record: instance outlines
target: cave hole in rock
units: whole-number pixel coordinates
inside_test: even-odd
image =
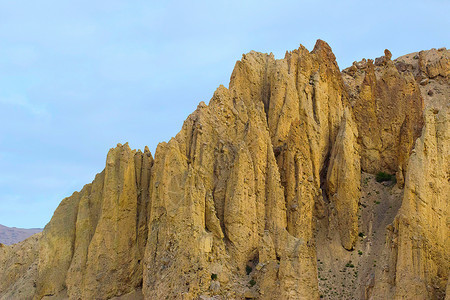
[[[248,275],[254,270],[259,263],[259,253],[257,252],[247,263],[245,267],[246,273]]]

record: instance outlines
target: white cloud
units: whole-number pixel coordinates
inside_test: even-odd
[[[27,96],[17,94],[13,94],[13,95],[4,96],[0,96],[0,104],[9,105],[17,107],[24,110],[33,115],[39,117],[49,117],[50,115],[49,111],[48,111],[44,105],[34,103],[29,100]]]

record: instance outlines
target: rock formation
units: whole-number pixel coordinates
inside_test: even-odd
[[[355,123],[353,122],[350,111],[346,109],[341,126],[331,153],[330,163],[328,168],[327,179],[326,183],[328,187],[327,192],[331,203],[334,207],[336,211],[341,242],[343,247],[348,250],[352,250],[356,241],[358,233],[358,207],[360,196],[360,179],[361,171],[357,140],[358,134]]]
[[[361,148],[361,166],[363,171],[374,173],[382,171],[392,173],[397,173],[397,181],[402,184],[409,154],[416,139],[421,133],[422,125],[423,99],[420,92],[419,86],[412,73],[401,73],[392,60],[390,52],[386,50],[385,55],[374,62],[370,59],[354,63],[353,66],[344,70],[344,79],[349,87],[352,105],[358,129]]]
[[[87,299],[99,297],[109,298],[130,292],[141,286],[143,268],[142,264],[147,233],[147,211],[149,204],[149,196],[148,191],[150,171],[153,159],[147,148],[144,153],[131,150],[127,144],[120,145],[110,150],[107,157],[105,170],[96,176],[94,181],[61,202],[49,223],[45,228],[39,243],[39,257],[37,283],[35,297],[39,299],[57,295],[74,299]]]
[[[449,128],[450,107],[449,102],[449,51],[443,49],[423,51],[398,58],[399,64],[405,69],[409,69],[423,87],[422,95],[426,96],[426,109],[424,113],[424,126],[421,137],[417,139],[409,162],[401,207],[391,226],[387,226],[386,248],[385,253],[389,258],[390,267],[376,271],[379,278],[379,284],[375,285],[374,298],[378,299],[389,298],[401,299],[405,298],[418,299],[442,299],[450,296],[448,292],[449,258],[448,253],[449,241],[448,218],[450,214],[449,207],[449,177],[450,163],[448,158],[450,137]],[[436,94],[427,92],[434,89]]]
[[[394,289],[386,291],[386,297],[375,297],[381,299],[391,298],[400,299],[439,299],[444,298],[449,272],[449,258],[447,249],[449,245],[448,218],[450,214],[448,199],[450,193],[449,178],[450,162],[448,158],[450,133],[450,113],[448,106],[440,111],[431,108],[425,112],[425,125],[422,135],[417,141],[409,162],[402,205],[392,225],[387,227],[387,244],[389,248],[388,254],[393,264],[377,274],[380,278],[392,282]],[[383,295],[382,291],[375,290],[374,295]]]
[[[0,244],[0,299],[32,299],[35,293],[37,274],[39,251],[39,241],[42,235],[41,233],[38,233],[20,243],[9,246]]]
[[[392,60],[389,50],[380,59],[358,62],[341,73],[330,47],[320,39],[311,53],[302,46],[277,60],[271,55],[251,51],[236,63],[228,89],[220,85],[207,106],[203,101],[184,123],[180,132],[168,142],[159,144],[153,158],[147,147],[143,153],[120,144],[108,153],[105,169],[80,191],[63,200],[42,233],[19,244],[0,247],[0,299],[20,298],[28,299],[306,299],[354,297],[364,299],[443,298],[448,280],[448,158],[448,50],[421,52],[416,62]],[[373,204],[365,204],[373,184],[369,182],[377,171],[397,174],[397,186],[378,184]],[[433,81],[443,94],[438,100],[424,98],[422,81]],[[343,266],[362,270],[359,276],[355,270],[356,282],[344,289],[347,278],[338,274]],[[325,278],[332,285],[342,285],[342,290],[325,286]],[[427,59],[435,53],[443,54],[434,61]],[[377,264],[368,261],[382,253]],[[367,239],[363,232],[374,231]],[[384,227],[388,234],[382,242]],[[357,259],[356,266],[348,258]],[[324,276],[324,267],[330,268]]]

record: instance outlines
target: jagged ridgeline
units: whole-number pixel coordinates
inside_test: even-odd
[[[375,60],[361,60],[341,72],[330,47],[320,39],[310,53],[305,47],[286,53],[283,59],[251,51],[236,63],[228,88],[220,85],[207,106],[202,102],[186,120],[180,132],[168,142],[159,144],[153,157],[147,147],[143,153],[121,144],[108,152],[105,169],[80,191],[63,200],[42,233],[12,246],[0,245],[0,299],[286,299],[443,299],[450,296],[448,287],[449,258],[448,220],[449,216],[449,51],[444,48],[418,52],[392,60],[390,52]]]

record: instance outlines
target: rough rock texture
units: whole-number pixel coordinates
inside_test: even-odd
[[[403,73],[411,73],[419,84],[422,96],[425,102],[425,106],[441,109],[447,105],[450,92],[450,51],[445,48],[440,48],[417,52],[402,56],[394,60],[398,70]]]
[[[420,135],[422,127],[422,121],[423,101],[418,84],[411,72],[401,73],[391,59],[390,53],[387,49],[384,56],[375,60],[375,65],[371,59],[353,63],[352,67],[348,68],[343,71],[345,81],[349,90],[359,134],[359,142],[361,146],[361,166],[364,171],[372,173],[380,172],[397,173],[397,179],[402,185],[408,158],[416,138]]]
[[[7,245],[9,245],[17,243],[22,241],[33,235],[42,231],[42,229],[38,228],[25,229],[21,228],[11,227],[4,226],[0,224],[0,243]]]
[[[346,250],[353,250],[358,234],[358,207],[360,196],[360,177],[361,171],[357,140],[358,136],[356,125],[352,119],[351,112],[346,110],[343,120],[332,151],[327,176],[327,192],[331,203],[336,211],[338,227],[342,245]]]
[[[142,263],[147,235],[147,218],[149,175],[153,160],[147,148],[144,153],[131,150],[127,144],[119,146],[110,150],[107,157],[105,170],[96,176],[95,180],[68,198],[64,199],[55,212],[50,223],[45,227],[40,244],[36,299],[48,296],[86,299],[100,297],[105,299],[127,293],[142,285]]]
[[[449,237],[448,217],[450,213],[448,200],[450,193],[449,178],[450,162],[448,158],[450,134],[450,112],[448,106],[440,111],[431,108],[425,112],[425,125],[422,136],[417,141],[409,162],[402,205],[392,225],[387,228],[387,253],[389,257],[390,267],[379,270],[377,274],[380,279],[380,284],[375,286],[374,299],[440,299],[444,298],[448,277],[450,260],[448,255]]]
[[[228,89],[220,85],[207,106],[203,101],[184,123],[180,132],[168,142],[159,144],[153,159],[147,148],[143,153],[120,144],[108,153],[105,170],[80,191],[63,200],[40,237],[12,246],[0,247],[0,260],[7,268],[0,268],[0,299],[8,299],[19,293],[33,299],[300,299],[384,298],[443,297],[447,283],[449,264],[447,253],[448,183],[448,134],[443,102],[448,101],[448,95],[433,102],[435,108],[425,113],[426,126],[409,160],[415,140],[422,132],[423,96],[419,76],[431,76],[443,87],[447,85],[448,67],[444,58],[428,62],[429,52],[423,52],[420,66],[392,61],[390,51],[374,62],[360,62],[341,73],[330,47],[320,39],[311,53],[302,46],[277,60],[270,54],[250,52],[237,62]],[[375,183],[373,174],[361,173],[361,169],[374,173],[380,170],[397,173],[400,182],[406,177],[405,193],[402,197],[402,185]],[[383,229],[391,228],[385,244]],[[27,262],[23,267],[14,265],[21,259]],[[31,249],[24,258],[23,249]]]
[[[32,236],[20,243],[9,246],[0,244],[0,299],[31,299],[35,293],[39,251],[38,251],[41,232]]]

